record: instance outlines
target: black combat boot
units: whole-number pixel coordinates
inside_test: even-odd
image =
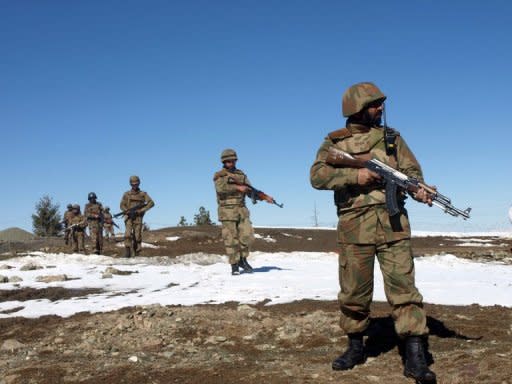
[[[252,273],[253,271],[253,269],[249,263],[248,264],[247,258],[243,257],[241,257],[239,263],[239,267],[241,267],[245,273]]]
[[[405,341],[405,353],[404,376],[413,378],[421,383],[434,383],[436,380],[436,375],[428,367],[426,357],[426,350],[424,340],[418,336],[408,336]]]
[[[239,268],[239,267],[238,263],[233,263],[235,264],[231,264],[231,274],[234,275],[240,275]]]
[[[129,258],[131,257],[131,251],[130,247],[125,247],[125,252],[124,257]]]
[[[364,347],[363,340],[363,333],[356,333],[348,334],[349,342],[348,349],[341,355],[334,360],[332,364],[332,370],[347,370],[351,369],[356,365],[364,363],[365,359]]]

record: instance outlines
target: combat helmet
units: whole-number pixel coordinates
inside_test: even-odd
[[[386,97],[375,84],[368,82],[362,82],[351,86],[344,92],[342,99],[342,112],[344,117],[349,117],[361,111],[370,103],[377,100],[385,101]]]
[[[97,199],[97,197],[95,193],[94,192],[90,192],[88,195],[88,199],[89,201],[93,199]]]
[[[130,175],[129,182],[131,184],[140,184],[140,178],[138,176],[134,175],[132,175],[131,177]]]
[[[74,209],[80,210],[80,205],[78,204],[73,204],[72,207]]]
[[[221,162],[229,161],[234,160],[232,161],[238,160],[237,155],[235,150],[231,149],[226,149],[222,151],[221,156]]]
[[[71,204],[67,204],[67,209],[69,210],[73,208],[73,205]]]

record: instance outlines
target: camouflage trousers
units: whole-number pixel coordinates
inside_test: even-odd
[[[84,252],[85,254],[85,232],[83,231],[79,231],[75,230],[71,232],[70,236],[71,244],[71,248],[72,252]]]
[[[254,238],[253,228],[250,220],[248,216],[241,216],[238,221],[222,221],[222,236],[226,250],[226,253],[229,259],[229,263],[232,264],[238,263],[241,257],[247,258],[249,255],[250,247],[253,242]]]
[[[115,237],[114,228],[115,227],[111,224],[104,224],[105,238],[108,239],[111,237]]]
[[[101,252],[103,248],[103,231],[102,224],[98,221],[100,220],[88,220],[88,225],[90,238],[93,248],[97,253],[101,253]]]
[[[397,334],[401,336],[429,334],[426,324],[426,316],[422,303],[422,296],[415,286],[414,264],[409,238],[390,243],[374,244],[342,244],[339,253],[339,273],[340,291],[338,296],[341,312],[340,326],[347,333],[363,332],[369,325],[370,304],[372,300],[374,283],[373,278],[375,255],[377,256],[383,277],[385,293],[388,302],[392,307],[392,314]]]
[[[125,247],[129,248],[133,247],[133,251],[137,253],[141,251],[142,237],[142,231],[143,225],[142,218],[138,217],[134,220],[127,218],[125,221],[125,232],[124,243]]]

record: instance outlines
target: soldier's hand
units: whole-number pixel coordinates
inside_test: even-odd
[[[430,205],[428,206],[432,206],[432,195],[426,191],[423,187],[420,187],[417,192],[412,195],[414,199],[418,201]],[[434,185],[433,189],[437,189]]]
[[[357,179],[358,185],[363,185],[361,186],[367,185],[379,180],[380,176],[374,172],[368,169],[364,168],[359,168],[358,171]]]
[[[235,185],[235,187],[239,192],[246,193],[248,190],[249,189],[248,186],[244,185]]]

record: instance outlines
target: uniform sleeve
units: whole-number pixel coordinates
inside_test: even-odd
[[[328,155],[328,149],[332,144],[330,140],[326,139],[321,146],[317,153],[316,159],[310,170],[310,181],[313,188],[321,190],[332,190],[344,187],[349,185],[353,185],[357,184],[357,180],[358,170],[354,168],[350,168],[346,167],[342,168],[336,168],[326,163],[326,159]]]
[[[423,173],[420,165],[412,152],[408,146],[403,138],[400,135],[397,144],[397,158],[400,171],[410,177],[413,177],[417,179],[421,182],[423,182]]]
[[[124,193],[121,200],[120,205],[120,209],[121,211],[125,211],[129,208],[128,206],[128,202],[127,193]]]
[[[145,192],[144,195],[144,201],[146,202],[146,206],[145,207],[140,210],[145,213],[146,212],[153,207],[154,207],[155,204],[152,198]]]

